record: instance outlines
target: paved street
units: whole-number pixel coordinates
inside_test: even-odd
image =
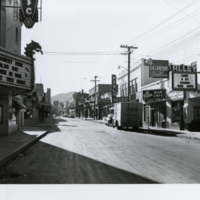
[[[5,180],[0,179],[0,183],[93,183],[200,183],[200,161],[199,157],[200,153],[200,145],[199,141],[153,134],[138,132],[118,130],[95,122],[69,118],[57,117],[54,119],[55,125],[54,130],[43,138],[37,143],[28,149],[23,156],[16,159],[8,165],[7,170],[11,173],[22,174],[17,179],[5,178]]]

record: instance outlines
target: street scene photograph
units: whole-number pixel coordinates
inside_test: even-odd
[[[200,167],[200,0],[65,0],[0,0],[0,190],[2,194],[1,199],[15,199],[19,196],[20,200],[33,198],[66,199],[144,199],[199,199]]]

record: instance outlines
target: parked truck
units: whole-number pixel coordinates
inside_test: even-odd
[[[122,102],[118,103],[115,103],[114,108],[113,125],[114,128],[115,126],[119,129],[126,128],[131,128],[136,129],[134,128],[142,127],[142,105],[144,104],[137,102]]]

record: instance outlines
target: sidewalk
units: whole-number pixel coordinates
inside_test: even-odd
[[[49,132],[52,125],[52,121],[51,117],[47,117],[49,118],[45,118],[44,122],[38,124],[34,126],[29,127],[25,127],[21,128],[21,130],[15,132],[10,135],[4,135],[0,136],[0,166],[4,165],[4,164],[18,155],[23,152],[23,151],[34,143],[38,141],[43,137]]]
[[[177,137],[191,139],[200,140],[200,132],[192,132],[184,130],[178,130],[162,128],[150,127],[148,130],[148,127],[143,127],[138,129],[148,131],[155,133],[161,134],[172,135]],[[95,120],[92,118],[90,118],[86,120],[91,121],[92,121],[97,123],[104,124],[104,121],[102,120]]]

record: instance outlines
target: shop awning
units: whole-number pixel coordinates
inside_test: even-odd
[[[14,97],[13,98],[14,102],[18,105],[20,109],[26,109],[26,107],[18,98]]]

